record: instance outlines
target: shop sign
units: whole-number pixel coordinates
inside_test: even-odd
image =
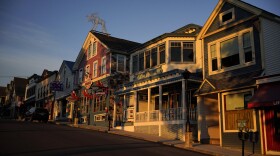
[[[273,101],[273,105],[280,105],[280,101]]]
[[[134,80],[138,80],[146,78],[152,76],[154,76],[163,72],[162,67],[160,66],[156,68],[154,68],[152,69],[144,72],[137,75],[135,75]]]

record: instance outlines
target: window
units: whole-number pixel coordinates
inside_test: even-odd
[[[150,68],[150,50],[149,50],[145,52],[145,69]]]
[[[219,16],[220,24],[220,25],[224,25],[231,22],[235,20],[234,9],[233,7],[232,9],[230,9],[222,13],[221,12]]]
[[[134,55],[132,58],[132,73],[136,73],[138,70],[138,55]]]
[[[237,36],[228,40],[221,42],[220,45],[221,63],[221,68],[224,68],[234,66],[240,64],[239,57],[238,40]]]
[[[106,72],[106,57],[104,57],[106,56],[102,57],[101,71],[101,74],[105,74]]]
[[[245,57],[245,63],[247,62],[251,62],[253,60],[252,55],[252,49],[250,37],[250,33],[248,32],[246,33],[244,33],[243,36],[243,49]]]
[[[171,42],[171,62],[193,62],[194,60],[194,51],[193,42]]]
[[[143,52],[139,54],[139,71],[145,70],[144,69],[144,53]]]
[[[94,57],[97,53],[97,42],[94,42],[92,45],[92,54]]]
[[[125,72],[126,60],[125,58],[127,57],[120,55],[118,55],[117,58],[117,71],[121,72]]]
[[[90,65],[87,65],[85,71],[85,75],[86,79],[90,78]]]
[[[247,109],[247,105],[253,94],[253,89],[249,89],[245,90],[241,91],[224,93],[222,95],[223,101],[224,121],[223,119],[224,125],[223,129],[227,132],[234,132],[238,131],[238,120],[245,120],[246,122],[246,126],[250,129],[255,130],[256,128],[255,113],[253,109]]]
[[[82,83],[83,79],[83,71],[82,67],[79,71],[79,83]]]
[[[87,54],[87,59],[90,59],[92,56],[92,43],[90,43],[89,47],[88,45]]]
[[[97,64],[98,66],[98,62],[96,60],[93,64],[93,77],[97,77],[97,69],[98,71],[97,67],[98,68]]]
[[[161,64],[165,63],[165,44],[159,46],[159,50],[160,60],[159,59],[160,63]]]
[[[156,47],[152,49],[151,52],[151,67],[153,67],[157,65],[157,47]]]
[[[181,43],[179,42],[172,42],[171,45],[171,61],[174,62],[181,62]]]
[[[183,42],[183,62],[193,62],[194,60],[193,44],[192,42]]]
[[[218,68],[218,64],[217,60],[218,62],[217,58],[216,49],[216,44],[214,44],[210,46],[210,50],[212,65],[212,71],[216,71]]]
[[[208,49],[209,53],[208,58],[209,62],[209,68],[210,74],[214,74],[218,72],[229,71],[227,70],[232,70],[246,66],[251,65],[255,63],[254,56],[254,50],[252,28],[249,28],[244,30],[217,40],[208,44]]]

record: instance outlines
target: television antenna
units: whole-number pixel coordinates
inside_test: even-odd
[[[106,28],[105,21],[99,17],[97,13],[93,13],[89,15],[87,15],[87,18],[90,23],[91,22],[92,22],[93,26],[91,30],[97,31],[96,30],[98,25],[100,24],[102,27],[102,32],[107,34],[107,30]]]

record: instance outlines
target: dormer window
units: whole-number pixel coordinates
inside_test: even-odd
[[[220,13],[219,18],[220,21],[220,25],[224,25],[229,23],[235,20],[235,16],[234,9],[235,8],[230,9],[224,12]]]

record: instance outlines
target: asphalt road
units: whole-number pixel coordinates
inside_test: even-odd
[[[165,156],[202,156],[203,154],[185,150],[159,144],[117,135],[101,132],[70,127],[61,125],[57,125],[49,123],[27,122],[7,120],[0,120],[0,155],[25,155],[29,156],[36,155],[75,155],[92,155],[96,156],[100,155],[117,156],[158,156],[156,155]]]

